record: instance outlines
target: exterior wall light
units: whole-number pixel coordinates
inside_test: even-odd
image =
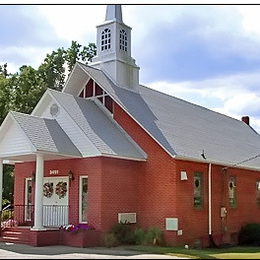
[[[68,174],[69,175],[69,179],[73,181],[75,179],[74,176],[73,172],[70,170]]]
[[[31,177],[33,182],[34,180],[35,182],[35,172],[32,172]]]

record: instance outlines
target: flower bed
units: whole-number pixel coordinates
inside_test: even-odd
[[[100,231],[96,230],[92,225],[86,224],[72,224],[65,226],[61,226],[60,231],[61,229],[61,244],[69,246],[80,247],[88,247],[99,246],[100,244]]]

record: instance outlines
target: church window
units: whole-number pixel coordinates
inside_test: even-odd
[[[127,51],[127,36],[126,31],[122,29],[121,31],[120,29],[120,33],[119,46],[120,50]]]
[[[204,201],[203,194],[203,173],[199,172],[195,172],[194,175],[194,207],[197,208],[203,208],[203,203],[204,205],[203,199]]]
[[[88,176],[80,176],[80,185],[79,208],[79,222],[82,223],[87,223],[88,221]]]
[[[103,30],[101,34],[101,51],[103,51],[111,48],[111,33],[110,29],[107,28]]]
[[[236,206],[236,179],[234,176],[230,176],[229,179],[229,188],[228,186],[229,192],[229,204],[230,208],[235,208]]]

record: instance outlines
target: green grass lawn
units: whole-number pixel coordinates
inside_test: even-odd
[[[202,249],[186,249],[183,247],[164,247],[144,246],[131,246],[131,249],[139,251],[160,254],[165,254],[196,259],[194,258],[201,259],[260,259],[260,247],[233,247],[222,249],[214,249],[210,248]]]

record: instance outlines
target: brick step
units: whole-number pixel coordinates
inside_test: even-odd
[[[22,234],[22,232],[18,231],[3,231],[3,235],[4,234],[8,235],[6,234],[10,235],[14,235],[14,236]]]
[[[24,244],[30,244],[30,232],[29,228],[24,228],[15,227],[11,228],[8,228],[4,229],[1,233],[0,241],[3,242],[15,243]]]
[[[25,244],[30,245],[30,241],[28,240],[15,239],[8,237],[2,238],[4,237],[0,237],[0,242],[7,243],[21,244]]]

